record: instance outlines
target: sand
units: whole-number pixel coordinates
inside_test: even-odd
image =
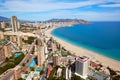
[[[82,47],[83,46],[79,47],[78,46],[68,43],[68,42],[61,39],[52,35],[51,36],[51,31],[56,28],[52,28],[48,30],[47,29],[46,34],[47,36],[52,37],[64,47],[66,48],[64,49],[68,49],[66,50],[70,51],[78,56],[86,56],[91,58],[91,60],[98,61],[102,64],[107,67],[108,66],[113,69],[115,70],[119,70],[120,72],[120,61],[115,60],[102,55],[100,55],[100,54],[87,49]]]

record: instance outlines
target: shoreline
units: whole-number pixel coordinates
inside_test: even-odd
[[[56,27],[49,29],[45,32],[48,37],[52,37],[63,46],[66,47],[64,48],[73,53],[75,53],[75,55],[80,56],[85,56],[90,57],[92,61],[96,61],[100,63],[104,66],[107,67],[108,66],[113,69],[116,70],[120,70],[120,61],[116,60],[113,59],[98,53],[91,50],[89,50],[81,46],[81,47],[78,46],[74,44],[68,42],[62,39],[52,35],[51,32],[53,30],[57,28],[58,28],[60,27]]]

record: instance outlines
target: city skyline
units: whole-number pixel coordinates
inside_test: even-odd
[[[4,0],[0,0],[0,16],[4,16],[9,18],[13,15],[18,16],[19,19],[34,21],[42,21],[47,20],[53,18],[76,18],[83,19],[91,21],[120,21],[120,17],[119,19],[120,13],[120,1],[118,0],[99,0],[101,1],[95,0],[62,0],[61,1],[55,0],[41,0],[43,1],[37,0]]]

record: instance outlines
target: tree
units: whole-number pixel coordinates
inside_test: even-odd
[[[5,62],[8,62],[9,60],[8,56],[5,60]]]
[[[20,78],[17,80],[26,80],[24,78]]]
[[[40,73],[41,76],[44,72],[44,70],[41,70]]]
[[[116,75],[116,72],[110,68],[108,66],[107,68],[110,72],[110,74],[111,76]]]
[[[22,65],[24,68],[25,64],[25,63],[23,63]]]
[[[30,70],[33,71],[36,69],[34,67],[30,67]]]
[[[73,75],[71,79],[72,80],[82,80],[82,78],[74,74]]]

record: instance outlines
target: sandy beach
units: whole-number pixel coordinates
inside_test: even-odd
[[[64,49],[68,49],[67,50],[72,52],[73,53],[74,53],[78,56],[87,56],[91,58],[92,60],[97,61],[98,61],[102,64],[106,66],[108,66],[113,69],[115,70],[119,70],[120,72],[120,61],[115,60],[107,57],[99,54],[90,50],[88,50],[82,47],[79,47],[75,45],[69,43],[63,40],[52,35],[51,35],[51,31],[56,28],[51,28],[53,29],[50,29],[46,31],[46,35],[50,37],[52,36],[53,38],[63,46],[66,48]]]

